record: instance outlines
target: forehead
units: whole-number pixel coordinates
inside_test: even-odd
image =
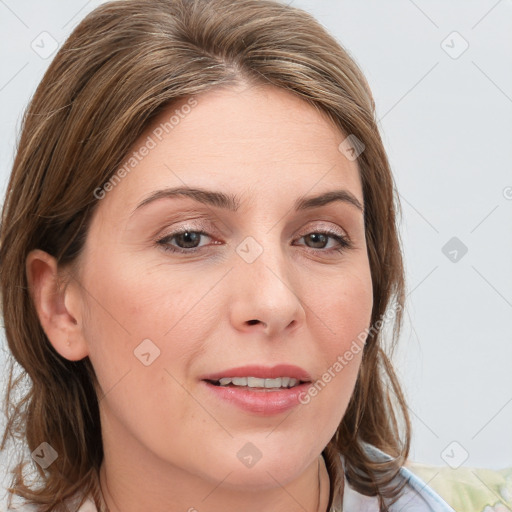
[[[138,139],[124,162],[124,177],[106,195],[104,209],[115,204],[115,212],[125,209],[131,212],[142,198],[158,188],[191,186],[229,191],[245,200],[256,200],[259,196],[267,201],[279,201],[313,192],[320,192],[331,187],[345,186],[363,203],[358,165],[340,153],[339,146],[346,136],[328,119],[327,115],[290,92],[271,86],[244,85],[226,88],[219,88],[191,98],[181,100],[165,108]]]

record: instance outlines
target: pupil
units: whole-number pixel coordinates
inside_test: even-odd
[[[178,245],[185,245],[187,249],[188,248],[192,247],[196,247],[198,243],[200,240],[200,234],[196,232],[189,232],[187,231],[177,236],[178,241]]]
[[[316,243],[320,243],[320,248],[324,247],[327,242],[327,238],[324,234],[318,233],[313,233],[311,234],[306,236],[306,238],[309,238],[314,244]]]

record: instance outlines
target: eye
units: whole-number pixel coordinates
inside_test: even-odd
[[[172,233],[157,241],[157,244],[161,245],[164,250],[172,252],[189,253],[195,252],[203,246],[199,245],[202,237],[212,238],[205,231],[189,229],[184,229],[179,231]],[[172,245],[171,243],[174,239],[177,245]]]
[[[189,254],[200,251],[206,244],[200,245],[202,238],[212,238],[206,231],[188,228],[185,228],[178,231],[171,233],[160,239],[156,243],[162,247],[165,251],[176,253]],[[337,232],[325,230],[318,230],[302,236],[298,240],[304,239],[308,248],[320,252],[330,253],[331,251],[341,252],[352,247],[351,241],[346,237]],[[334,246],[329,247],[330,241],[334,241]]]
[[[299,240],[304,239],[306,243],[310,243],[313,245],[307,247],[314,249],[319,249],[323,252],[327,252],[336,251],[341,252],[352,247],[352,244],[348,238],[334,231],[314,231],[302,236]],[[329,244],[329,239],[334,240],[336,245],[333,247],[327,247]]]

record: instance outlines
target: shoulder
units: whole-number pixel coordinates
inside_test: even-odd
[[[406,468],[402,467],[400,473],[402,478],[407,481],[404,494],[395,504],[396,510],[403,510],[404,512],[409,510],[414,511],[449,512],[455,512],[440,496],[421,479]]]
[[[450,506],[421,479],[406,468],[402,466],[398,478],[406,482],[400,496],[396,502],[389,506],[389,512],[455,512]],[[361,512],[378,512],[379,508],[377,498],[365,496],[359,493],[353,489],[345,478],[345,484],[343,502],[343,510],[357,510]],[[385,460],[391,457],[372,445],[366,444],[364,449],[376,460]]]

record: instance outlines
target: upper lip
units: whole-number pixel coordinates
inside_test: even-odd
[[[251,365],[227,369],[217,372],[202,376],[201,380],[219,381],[221,378],[244,377],[267,378],[289,377],[294,378],[300,381],[307,382],[311,382],[311,377],[307,371],[300,367],[294,365],[284,364],[280,364],[272,367],[257,365]]]

